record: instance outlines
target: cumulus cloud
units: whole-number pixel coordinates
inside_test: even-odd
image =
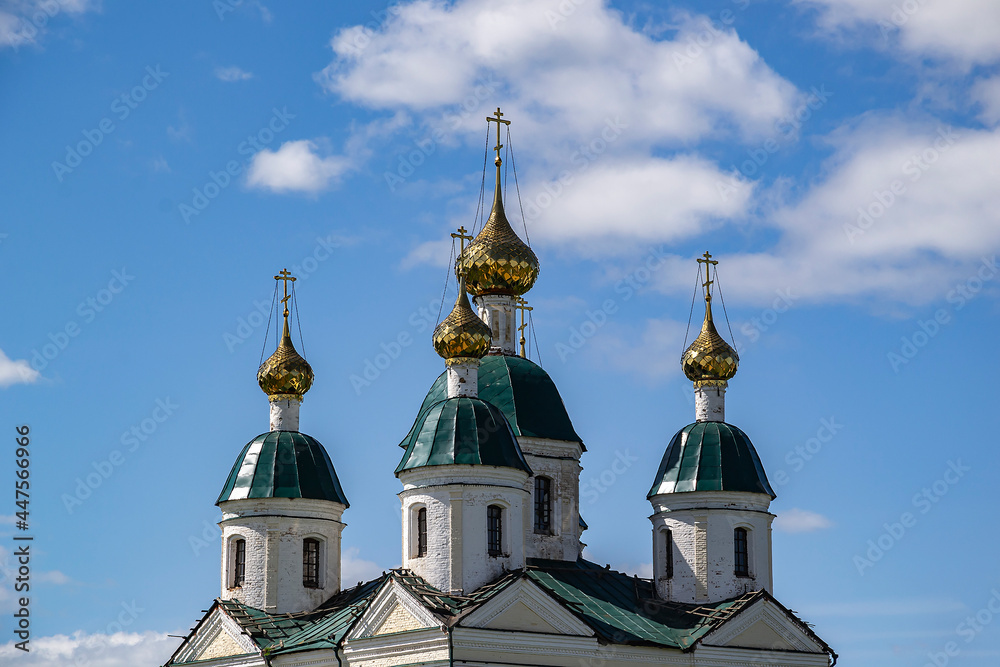
[[[812,532],[828,528],[832,525],[831,521],[821,514],[797,508],[792,508],[778,514],[773,523],[775,529],[786,533],[799,533]]]
[[[801,5],[817,7],[820,11],[819,24],[826,30],[841,31],[865,28],[877,30],[884,44],[897,44],[903,51],[913,55],[937,57],[968,65],[992,63],[1000,57],[1000,4],[992,0],[950,0],[946,3],[930,0],[793,0]]]
[[[87,665],[91,667],[133,667],[137,665],[159,665],[165,663],[179,644],[180,639],[172,638],[166,634],[148,631],[142,633],[118,632],[111,634],[96,633],[92,634],[77,631],[70,635],[63,634],[45,637],[33,637],[30,644],[31,650],[27,653],[16,648],[13,641],[0,646],[0,664],[15,664],[21,667],[52,667],[56,665]]]
[[[50,21],[61,14],[66,15],[79,15],[89,11],[98,10],[100,6],[99,0],[4,0],[0,5],[0,48],[16,48],[36,43],[45,32]]]
[[[237,66],[232,66],[230,67],[217,67],[214,72],[215,76],[222,81],[231,82],[247,80],[253,78],[253,73],[244,70]]]
[[[317,193],[338,182],[343,175],[353,167],[351,158],[340,155],[320,156],[318,143],[308,140],[298,140],[283,143],[276,151],[264,149],[254,156],[248,171],[247,182],[249,186],[279,192],[292,192]]]
[[[27,360],[12,360],[0,349],[0,387],[5,388],[15,384],[28,384],[36,382],[40,379],[40,374],[36,369],[32,368]]]
[[[980,107],[979,117],[985,124],[993,126],[1000,123],[1000,75],[988,78],[977,80],[971,90],[971,97]]]
[[[360,550],[356,547],[348,547],[342,551],[341,571],[342,587],[346,589],[352,587],[357,582],[365,582],[376,578],[386,569],[373,562],[360,558]]]

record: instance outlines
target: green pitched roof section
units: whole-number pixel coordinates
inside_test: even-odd
[[[216,504],[229,500],[248,498],[302,498],[326,500],[349,506],[348,502],[331,460],[323,445],[310,436],[294,431],[273,431],[259,435],[246,445],[237,459]]]
[[[484,465],[514,468],[531,473],[504,413],[497,407],[481,399],[465,397],[454,397],[437,402],[424,411],[411,431],[402,460],[395,473],[427,466],[454,465]]]
[[[764,469],[756,451],[748,436],[737,427],[723,422],[704,421],[690,424],[679,431],[671,440],[662,459],[648,498],[661,494],[700,491],[734,491],[767,494],[773,499],[777,496],[769,485]]]
[[[490,355],[481,359],[478,375],[478,397],[500,408],[507,418],[515,435],[557,440],[583,442],[574,429],[557,388],[547,373],[535,363],[520,356]],[[447,378],[444,372],[436,380],[427,394],[419,411],[418,418],[431,406],[447,398]],[[400,443],[400,447],[406,447],[412,433],[412,432]]]
[[[582,559],[575,562],[528,559],[527,576],[588,625],[603,639],[612,644],[653,645],[689,650],[703,636],[723,622],[750,600],[754,594],[707,605],[673,603],[657,599],[652,581],[624,574]]]

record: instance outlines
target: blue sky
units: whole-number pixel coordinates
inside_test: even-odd
[[[346,514],[344,581],[350,584],[399,564],[397,446],[442,364],[429,343],[442,298],[453,229],[474,222],[482,174],[487,114],[500,105],[510,120],[526,227],[542,271],[532,292],[535,358],[552,376],[587,447],[582,478],[589,557],[631,572],[648,572],[651,552],[646,493],[669,436],[693,419],[692,389],[679,370],[695,272],[694,256],[715,253],[741,369],[729,386],[727,419],[751,435],[775,488],[774,576],[776,597],[810,621],[850,666],[934,664],[996,665],[1000,650],[993,608],[1000,605],[994,478],[999,456],[988,422],[996,404],[1000,207],[1000,6],[990,0],[727,0],[692,2],[513,1],[292,3],[238,1],[149,3],[7,0],[0,2],[0,116],[5,148],[0,254],[7,281],[0,344],[1,423],[13,452],[16,425],[29,424],[32,437],[33,653],[0,644],[4,664],[160,664],[219,591],[215,499],[240,448],[267,427],[267,403],[255,380],[277,270],[295,271],[304,350],[318,377],[302,408],[302,428],[327,446],[352,505]],[[1,642],[10,640],[13,498],[0,508]],[[2,475],[12,487],[15,467],[7,455]],[[507,209],[522,229],[512,187]]]

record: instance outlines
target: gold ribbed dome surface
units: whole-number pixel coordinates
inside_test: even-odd
[[[706,316],[700,333],[683,354],[681,359],[683,371],[686,377],[697,384],[722,383],[732,378],[737,373],[739,358],[737,352],[718,334],[713,321],[710,300],[706,304]]]
[[[286,316],[281,340],[277,349],[260,367],[258,373],[258,382],[263,391],[270,396],[285,395],[293,395],[301,397],[310,389],[314,379],[313,369],[295,349],[291,340]]]
[[[466,292],[464,278],[459,285],[459,294],[454,307],[450,314],[435,328],[432,337],[434,347],[437,353],[446,360],[463,357],[482,358],[489,350],[491,342],[491,333],[489,328],[472,309]]]

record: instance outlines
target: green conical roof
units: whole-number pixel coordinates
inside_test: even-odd
[[[519,356],[489,355],[481,359],[478,374],[478,397],[501,409],[516,436],[533,437],[557,440],[582,442],[580,437],[575,431],[557,388],[547,373],[535,363]],[[431,406],[447,398],[447,373],[442,373],[430,388],[419,410],[417,420],[404,440],[400,443],[400,447],[405,448],[424,412]]]
[[[647,498],[660,494],[699,491],[735,491],[768,494],[773,500],[776,496],[770,485],[758,455],[748,436],[737,427],[723,422],[704,421],[692,423],[677,432],[668,445]]]
[[[406,451],[395,473],[427,466],[454,465],[484,465],[515,468],[531,473],[509,424],[502,411],[494,405],[478,398],[454,397],[435,403],[422,413],[405,442]]]
[[[236,461],[216,504],[226,501],[247,498],[302,498],[326,500],[349,505],[330,458],[322,444],[310,436],[296,431],[273,431],[257,436],[245,446]]]

